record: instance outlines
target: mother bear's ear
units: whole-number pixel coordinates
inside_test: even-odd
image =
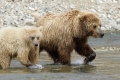
[[[82,24],[85,20],[86,22],[87,16],[86,15],[82,15],[80,16],[79,17],[79,18]]]
[[[87,14],[82,14],[84,15],[79,16],[80,25],[84,31],[87,31],[89,20],[88,22],[88,18],[89,18]]]
[[[98,15],[94,13],[86,13],[80,16],[80,21],[83,22],[88,23],[89,24],[93,22],[93,23],[97,21],[99,21]]]
[[[85,23],[90,23],[93,17],[93,14],[86,13],[86,14],[80,16],[79,18],[81,22],[82,23],[87,24]]]
[[[98,23],[100,22],[98,18],[98,15],[97,15],[93,13],[86,13],[84,14],[79,17],[80,21],[82,27],[86,28],[88,31],[90,27],[92,27],[93,24]]]

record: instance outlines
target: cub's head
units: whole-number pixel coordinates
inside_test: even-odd
[[[100,19],[99,19],[97,14],[90,13],[86,13],[82,16],[81,16],[80,20],[81,20],[82,31],[83,29],[84,33],[86,33],[86,36],[91,36],[97,38],[102,38],[104,35],[101,30],[101,23]]]
[[[35,47],[38,47],[39,45],[40,39],[41,41],[42,33],[40,32],[40,28],[36,27],[26,27],[26,29],[28,37],[27,36],[28,40],[28,44]]]

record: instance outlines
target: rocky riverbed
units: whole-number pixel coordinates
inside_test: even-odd
[[[0,0],[0,27],[7,26],[13,26],[18,27],[26,25],[31,25],[35,24],[34,19],[31,15],[31,13],[35,13],[35,12],[39,13],[39,17],[40,15],[41,17],[48,13],[61,13],[66,12],[70,10],[77,9],[83,11],[88,11],[97,13],[101,19],[102,23],[102,30],[120,30],[120,0]]]

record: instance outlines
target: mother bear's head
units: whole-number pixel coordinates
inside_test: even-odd
[[[85,13],[81,16],[78,17],[80,17],[79,20],[80,18],[80,23],[82,23],[81,26],[82,26],[82,30],[85,31],[86,35],[87,36],[91,36],[97,38],[102,38],[104,35],[101,30],[101,23],[100,19],[99,19],[97,14],[89,13]]]

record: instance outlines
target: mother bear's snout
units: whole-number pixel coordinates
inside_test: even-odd
[[[104,34],[102,30],[100,28],[97,30],[99,30],[98,34],[99,38],[103,38]]]
[[[104,34],[105,33],[100,33],[100,38],[103,38]]]

